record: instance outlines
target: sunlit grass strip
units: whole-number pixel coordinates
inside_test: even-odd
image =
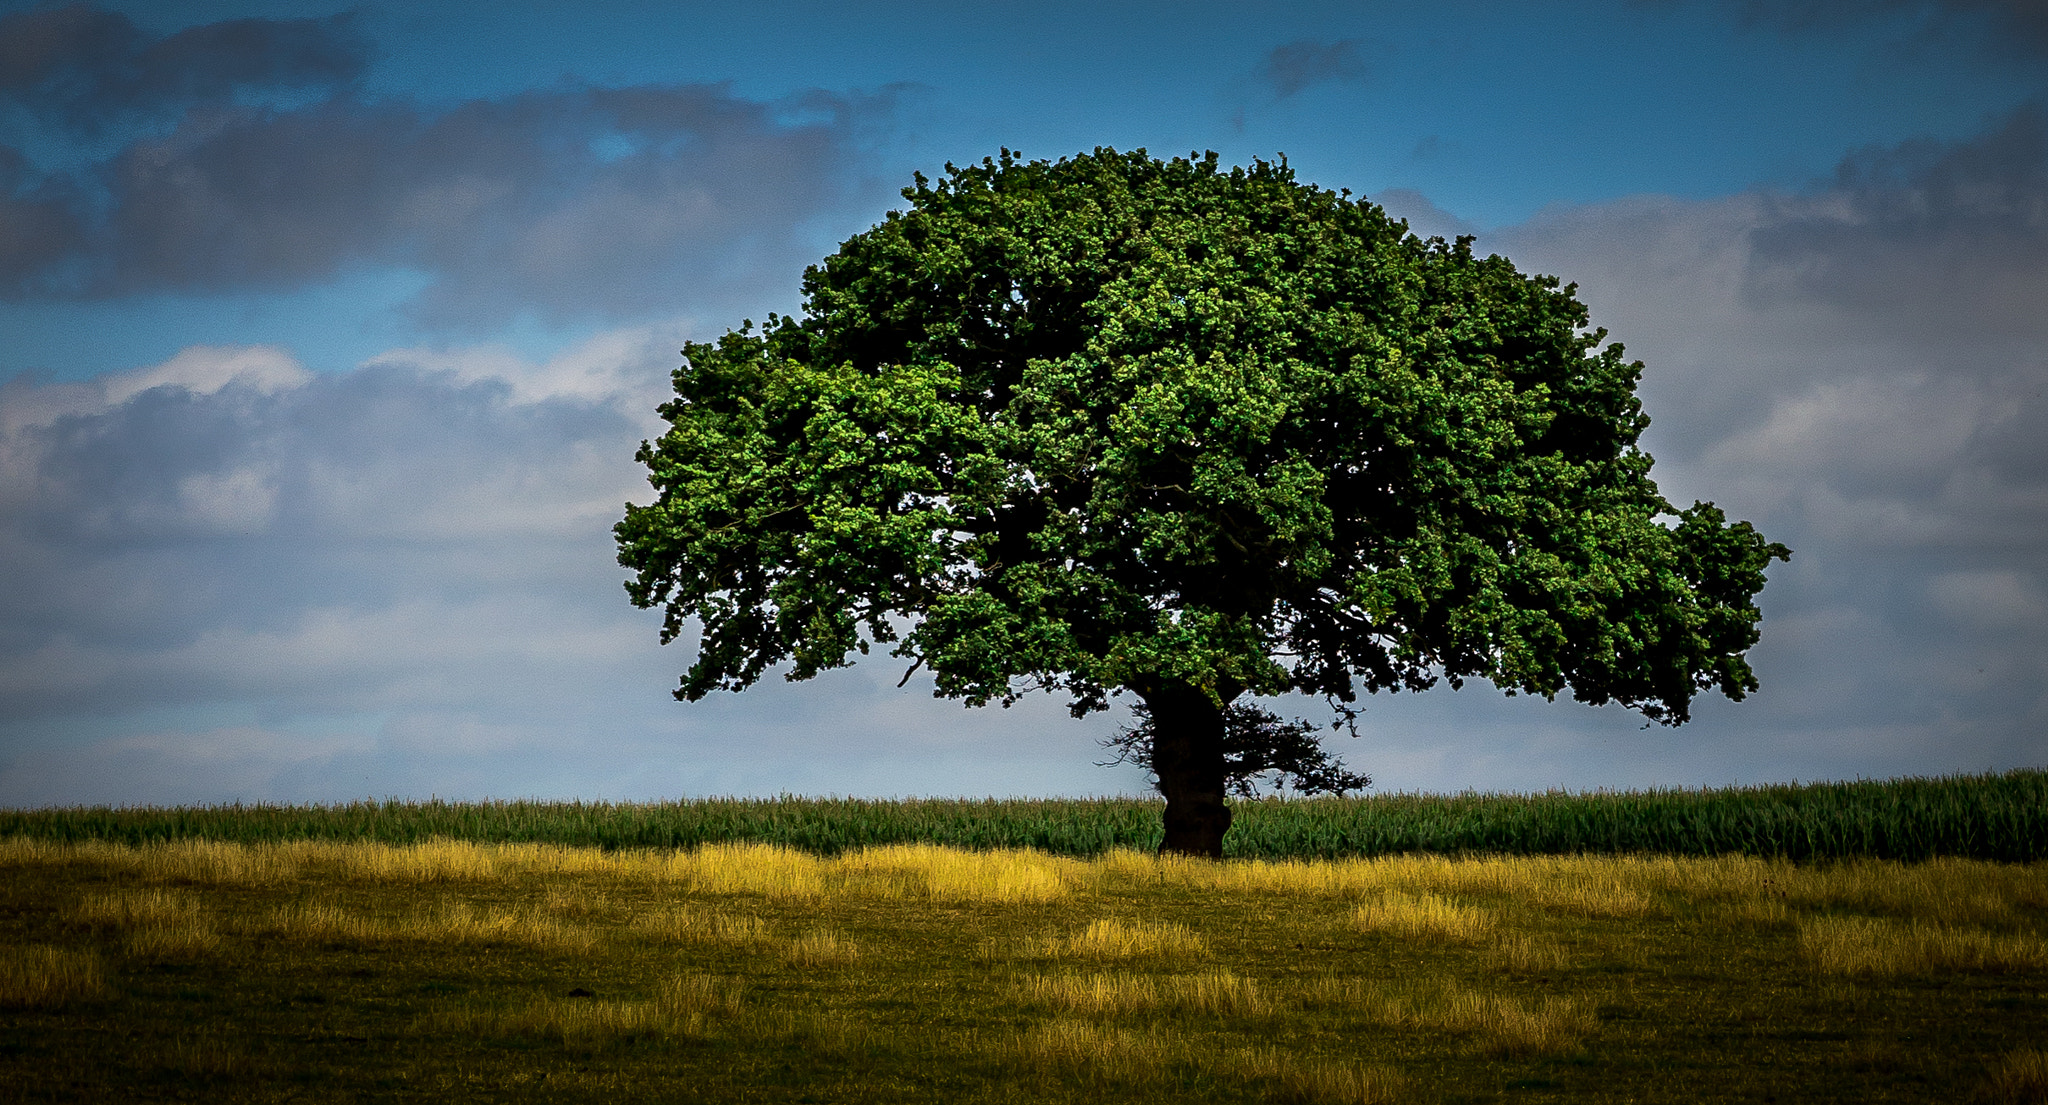
[[[88,894],[70,914],[73,923],[96,930],[111,931],[121,936],[126,954],[134,958],[155,961],[184,960],[208,956],[219,950],[222,938],[196,896],[186,891],[154,889]]]
[[[870,848],[840,856],[833,866],[834,874],[850,883],[861,882],[869,893],[898,893],[937,901],[1012,904],[1038,904],[1064,899],[1070,892],[1070,882],[1082,869],[1076,861],[1018,849],[976,852],[923,843]]]
[[[686,907],[673,907],[636,917],[632,923],[632,929],[651,938],[679,943],[721,946],[744,949],[764,947],[772,941],[771,929],[764,920],[756,916],[727,914]]]
[[[1507,995],[1483,993],[1452,984],[1402,987],[1367,980],[1326,978],[1314,981],[1295,995],[1293,1000],[1307,1008],[1347,1010],[1372,1023],[1390,1027],[1473,1035],[1479,1053],[1496,1057],[1526,1057],[1567,1053],[1577,1050],[1584,1038],[1597,1030],[1598,1022],[1591,1000],[1567,998],[1520,999]]]
[[[1065,974],[1027,978],[1022,989],[1027,1001],[1066,1012],[1111,1016],[1153,1012],[1171,1012],[1231,1017],[1265,1016],[1274,1008],[1256,981],[1224,970],[1194,974],[1157,977],[1124,973]]]
[[[810,969],[851,965],[861,957],[861,948],[853,941],[831,929],[819,928],[800,934],[782,948],[783,958],[792,966]]]
[[[35,1009],[58,1009],[76,1002],[101,998],[109,993],[104,969],[98,955],[92,952],[36,945],[21,947],[0,947],[0,1008]]]
[[[1156,1035],[1131,1032],[1085,1020],[1057,1019],[1022,1032],[1008,1048],[1009,1056],[1052,1072],[1077,1074],[1094,1080],[1110,1082],[1137,1082],[1154,1080],[1176,1056],[1176,1049]]]
[[[252,927],[255,934],[303,943],[336,944],[363,947],[402,941],[456,945],[502,945],[575,952],[588,951],[597,943],[592,930],[534,911],[482,906],[451,899],[401,917],[386,919],[357,914],[330,903],[300,903],[280,908]]]
[[[1405,939],[1449,943],[1479,944],[1495,932],[1497,925],[1492,915],[1483,910],[1458,904],[1442,896],[1426,892],[1418,896],[1391,890],[1356,907],[1352,922],[1361,929],[1388,933]]]
[[[445,1011],[429,1019],[433,1026],[489,1036],[533,1036],[573,1043],[588,1043],[646,1036],[669,1037],[702,1037],[713,1021],[729,1019],[741,1012],[743,990],[734,983],[701,975],[678,975],[664,980],[652,1000],[613,1000],[590,997],[544,997],[510,1010],[464,1009]]]
[[[1174,922],[1125,921],[1117,918],[1098,918],[1079,931],[1064,937],[1054,937],[1028,943],[1023,949],[1025,955],[1098,959],[1180,959],[1207,955],[1206,941],[1185,925]]]
[[[851,897],[1010,905],[1055,903],[1081,893],[1143,893],[1170,888],[1270,898],[1322,896],[1356,901],[1358,925],[1435,939],[1481,943],[1490,924],[1529,910],[1590,919],[1657,917],[1679,900],[1709,905],[1716,914],[1767,928],[1794,923],[1804,914],[1826,910],[1918,917],[1940,926],[2009,928],[2048,907],[2048,862],[2023,865],[1944,859],[1918,864],[1871,860],[1817,866],[1750,857],[1564,856],[1455,857],[1410,855],[1316,861],[1239,860],[1220,864],[1118,849],[1087,861],[1020,851],[971,852],[924,846],[866,850],[829,857],[761,844],[720,845],[682,852],[444,841],[405,845],[297,841],[269,844],[187,841],[129,847],[96,840],[61,844],[15,838],[0,844],[0,866],[77,866],[173,891],[273,887],[310,877],[371,889],[383,886],[477,888],[539,881],[547,885],[546,913],[607,920],[608,887],[652,888],[681,897],[746,898],[803,903]],[[1149,954],[1088,945],[1132,939],[1114,925],[1024,954]]]
[[[1904,924],[1862,917],[1816,917],[1800,925],[1800,948],[1823,973],[1884,976],[1921,975],[1944,970],[2031,970],[2048,968],[2048,943],[2035,936],[1997,934],[1974,929],[1930,925],[1923,922]]]
[[[1992,1105],[2037,1105],[2048,1100],[2048,1052],[2033,1048],[2022,1048],[2007,1054],[2002,1063],[1991,1073],[1978,1097]]]
[[[2048,771],[2024,770],[1999,774],[1720,789],[1598,793],[1398,795],[1238,803],[1226,850],[1239,857],[1322,858],[1412,853],[1753,855],[1802,861],[1874,858],[1920,861],[1943,855],[2013,862],[2048,859]],[[361,802],[329,806],[243,806],[0,810],[0,836],[68,841],[105,840],[131,844],[198,839],[266,843],[304,839],[418,844],[435,839],[667,850],[733,843],[774,844],[824,856],[895,845],[931,844],[975,850],[1015,848],[1090,857],[1118,848],[1152,851],[1160,836],[1159,804],[1145,799],[885,801],[786,797],[774,799],[711,799],[663,803]],[[0,866],[21,854],[0,848]]]
[[[1226,1073],[1240,1080],[1266,1080],[1278,1086],[1277,1099],[1324,1105],[1385,1105],[1412,1100],[1406,1081],[1398,1072],[1382,1067],[1298,1059],[1278,1049],[1255,1049],[1233,1053],[1216,1065],[1217,1073]]]

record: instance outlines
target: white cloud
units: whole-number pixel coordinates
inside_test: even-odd
[[[142,391],[161,386],[174,386],[199,395],[210,395],[232,384],[266,394],[303,386],[312,376],[288,351],[274,346],[194,346],[159,364],[106,377],[102,386],[106,405],[121,405]]]
[[[1091,767],[1116,717],[1070,722],[1053,700],[978,712],[894,684],[902,669],[874,658],[804,686],[769,680],[745,694],[684,706],[668,699],[688,650],[655,646],[656,619],[627,605],[608,530],[627,500],[648,495],[633,449],[651,433],[687,325],[671,323],[611,331],[538,362],[489,347],[395,349],[344,373],[312,374],[276,348],[193,348],[162,364],[86,383],[0,387],[0,800],[342,799],[369,794],[650,797],[686,793],[1081,793],[1140,786],[1135,774]],[[1997,229],[1960,173],[1976,164],[2026,168],[2026,144],[1999,130],[1968,150],[1923,153],[1893,190],[1964,197],[1970,218],[1926,219],[1891,202],[1875,171],[1803,194],[1757,193],[1698,202],[1656,196],[1561,210],[1480,239],[1523,265],[1578,280],[1595,318],[1650,364],[1643,388],[1661,485],[1677,500],[1712,498],[1796,550],[1765,590],[1760,693],[1743,704],[1703,701],[1687,728],[1644,732],[1627,712],[1502,697],[1483,688],[1368,701],[1364,739],[1335,747],[1390,790],[1671,785],[1974,770],[2045,762],[2048,672],[2048,371],[2037,299],[1986,297],[1980,272],[1924,281]],[[2048,252],[1995,248],[1998,280],[2048,290]],[[205,715],[203,722],[164,724],[165,712]],[[2018,213],[2011,234],[2036,233]]]

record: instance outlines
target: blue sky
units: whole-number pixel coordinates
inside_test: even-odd
[[[607,529],[644,486],[632,464],[681,343],[796,304],[800,270],[889,210],[911,174],[1012,149],[1051,158],[1098,146],[1288,159],[1305,180],[1367,194],[1425,233],[1470,233],[1524,267],[1577,281],[1597,321],[1647,362],[1648,445],[1670,499],[1711,498],[1798,550],[1766,588],[1759,696],[1704,705],[1691,726],[1646,731],[1627,712],[1447,690],[1369,701],[1361,737],[1336,749],[1388,791],[1671,786],[1982,770],[2048,764],[2048,391],[2048,10],[2032,0],[1388,4],[390,5],[158,3],[0,7],[0,564],[0,804],[341,799],[370,796],[650,798],[713,793],[1068,794],[1142,790],[1141,775],[1092,765],[1117,716],[1070,721],[1055,701],[969,711],[875,664],[685,707],[666,695],[689,655],[625,602]]]

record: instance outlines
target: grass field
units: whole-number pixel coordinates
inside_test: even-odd
[[[0,1100],[1067,1101],[2048,1101],[2048,865],[1957,859],[1804,863],[1744,856],[1391,856],[1331,861],[1178,861],[1115,848],[1087,858],[913,844],[814,853],[750,842],[671,850],[440,839],[409,844],[313,840],[124,842],[0,838]]]
[[[1746,855],[1797,860],[1973,858],[2017,862],[2048,860],[2048,771],[2024,770],[2000,774],[1717,789],[1606,793],[1394,795],[1233,803],[1237,817],[1224,846],[1232,858],[1305,859],[1413,853]],[[822,854],[897,844],[937,844],[976,849],[1028,848],[1059,855],[1096,856],[1115,848],[1156,849],[1161,833],[1160,803],[1146,799],[889,801],[784,797],[777,799],[712,799],[650,803],[369,801],[331,806],[87,807],[0,811],[0,837],[138,844],[186,839],[263,843],[297,840],[376,841],[403,844],[439,839],[666,849],[745,841],[781,845]]]

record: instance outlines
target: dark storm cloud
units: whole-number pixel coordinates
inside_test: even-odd
[[[20,101],[32,111],[100,118],[120,107],[178,99],[185,111],[167,131],[145,133],[82,176],[36,175],[13,150],[0,155],[0,172],[11,175],[0,292],[15,298],[102,298],[160,291],[272,290],[312,284],[366,266],[410,267],[431,281],[412,309],[427,323],[486,325],[528,311],[547,318],[621,318],[747,291],[771,269],[786,276],[788,258],[764,256],[797,240],[804,222],[841,200],[856,127],[886,108],[887,98],[811,94],[765,104],[734,96],[724,86],[560,87],[436,110],[401,100],[364,101],[345,90],[286,108],[237,105],[229,94],[245,84],[352,75],[339,24],[216,24],[140,45],[126,23],[79,8],[38,17],[82,25],[17,48],[40,68]],[[87,62],[94,42],[109,38],[127,43],[122,64]]]
[[[193,27],[153,41],[124,15],[80,5],[0,16],[0,101],[13,101],[36,115],[70,126],[92,131],[129,116],[229,100],[239,92],[330,89],[350,84],[363,72],[370,51],[348,15],[296,20],[241,19]]]
[[[1334,81],[1361,82],[1371,75],[1361,52],[1362,40],[1348,39],[1327,43],[1302,38],[1276,47],[1268,53],[1256,71],[1256,78],[1273,92],[1276,98],[1285,99],[1316,85]]]
[[[2048,337],[2048,310],[2014,309],[2048,304],[2048,300],[2048,111],[2031,104],[2016,111],[1984,135],[1961,143],[1920,140],[1857,151],[1842,161],[1833,179],[1815,194],[1791,199],[1771,222],[1753,232],[1755,281],[1758,295],[1812,298],[1872,310],[1880,322],[1906,330],[1952,329],[1968,324],[2005,328],[2015,336]]]

